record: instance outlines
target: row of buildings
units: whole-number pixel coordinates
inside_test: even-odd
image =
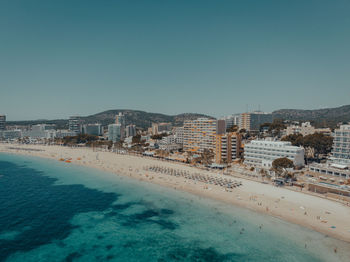
[[[150,144],[154,145],[151,140],[149,135],[168,134],[157,141],[157,148],[169,151],[182,150],[192,155],[199,155],[209,151],[213,153],[215,162],[219,164],[227,164],[243,158],[246,165],[266,168],[270,168],[273,161],[277,158],[287,157],[293,161],[295,166],[304,166],[304,148],[293,146],[290,142],[276,141],[272,139],[246,141],[242,141],[242,135],[238,132],[228,132],[229,128],[238,124],[240,129],[251,130],[259,129],[260,125],[264,123],[271,123],[273,119],[271,114],[260,112],[253,112],[234,115],[223,119],[201,118],[185,121],[183,126],[179,127],[172,127],[170,123],[153,123],[151,128],[148,129],[149,136],[143,136]],[[137,134],[135,125],[126,125],[125,116],[120,112],[116,117],[114,123],[107,126],[108,130],[104,130],[103,126],[99,123],[87,124],[79,117],[70,117],[68,130],[57,130],[54,125],[42,124],[32,126],[28,129],[6,129],[6,116],[0,114],[0,137],[7,139],[14,139],[22,137],[30,137],[35,139],[46,138],[58,138],[80,134],[87,134],[99,136],[103,136],[109,140],[115,142],[133,137]],[[315,133],[321,133],[334,136],[334,141],[332,155],[329,160],[329,170],[325,169],[325,172],[333,172],[330,168],[348,168],[350,165],[350,125],[342,125],[332,133],[329,128],[318,129],[312,126],[308,121],[304,123],[294,123],[288,126],[285,131],[285,135],[296,134],[307,135]],[[128,139],[131,143],[132,139]]]
[[[126,137],[131,137],[136,135],[136,125],[125,125],[125,117],[121,112],[116,118],[115,123],[108,126],[108,131],[104,129],[103,125],[99,123],[84,123],[83,117],[75,116],[71,116],[68,121],[68,129],[56,129],[56,126],[51,124],[39,124],[28,126],[23,126],[15,128],[12,127],[6,128],[6,115],[0,115],[0,139],[11,140],[21,138],[29,138],[33,140],[61,138],[69,136],[75,136],[80,134],[84,134],[98,136],[105,136],[110,140],[115,142],[123,139]]]
[[[304,157],[305,151],[303,147],[293,146],[290,142],[282,141],[277,141],[273,139],[269,139],[246,141],[242,142],[242,136],[236,132],[226,132],[227,125],[226,120],[220,120],[204,118],[200,118],[195,120],[188,120],[184,122],[183,145],[184,151],[190,152],[196,154],[203,153],[205,149],[215,152],[215,159],[216,163],[230,163],[243,156],[246,165],[264,168],[271,168],[274,160],[278,158],[287,158],[293,161],[295,167],[302,167],[305,163]],[[336,168],[350,169],[350,124],[342,125],[332,133],[329,128],[323,128],[319,129],[315,128],[307,122],[300,125],[294,125],[289,128],[287,126],[287,131],[293,130],[289,134],[295,134],[308,135],[316,133],[320,133],[334,137],[331,156],[328,161],[329,170],[323,172],[334,172],[330,170]],[[263,119],[263,123],[268,119]]]
[[[136,126],[132,124],[126,126],[125,115],[121,113],[120,113],[116,116],[115,121],[115,123],[108,125],[108,140],[115,142],[122,140],[128,137],[132,137],[136,135]]]
[[[169,151],[180,150],[180,149],[193,155],[199,155],[206,151],[214,153],[215,162],[219,164],[227,164],[241,158],[242,154],[242,137],[240,133],[236,132],[227,132],[228,127],[239,124],[241,128],[247,130],[258,129],[260,124],[272,121],[272,115],[261,112],[253,112],[236,115],[232,118],[220,119],[200,118],[193,120],[186,120],[183,127],[178,127],[172,128],[171,123],[153,123],[148,132],[153,135],[167,133],[157,144],[158,148]],[[69,117],[68,130],[56,130],[54,125],[41,124],[31,126],[30,130],[12,130],[2,131],[4,139],[13,139],[21,137],[29,137],[35,139],[45,138],[47,139],[60,138],[66,136],[73,136],[79,134],[86,134],[100,136],[104,135],[109,140],[115,142],[129,138],[136,135],[136,125],[130,125],[126,126],[125,115],[119,113],[115,119],[115,123],[108,125],[108,131],[104,132],[102,125],[97,123],[93,124],[84,124],[83,118],[76,116]],[[258,164],[257,160],[253,160],[253,155],[249,153],[250,147],[248,146],[245,153],[247,157],[247,163],[252,164]],[[0,123],[0,127],[5,126]]]
[[[227,125],[225,120],[220,120],[204,118],[200,118],[196,120],[187,120],[184,124],[184,140],[183,147],[184,151],[190,152],[194,154],[198,154],[202,153],[206,150],[212,151],[215,155],[215,162],[218,164],[227,164],[241,158],[244,149],[244,163],[251,166],[256,166],[266,168],[271,168],[274,159],[286,157],[292,160],[295,166],[304,166],[304,149],[300,147],[292,146],[290,142],[273,141],[263,140],[254,140],[246,144],[242,148],[242,135],[237,132],[227,132],[226,130]],[[261,121],[267,121],[265,119]]]

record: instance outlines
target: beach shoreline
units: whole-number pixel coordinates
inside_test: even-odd
[[[214,171],[208,171],[181,164],[136,156],[115,154],[111,152],[95,151],[91,148],[74,148],[58,146],[9,144],[1,143],[0,152],[14,154],[26,155],[57,160],[67,160],[67,165],[74,164],[98,169],[120,175],[194,194],[205,198],[209,198],[269,215],[310,229],[343,241],[350,243],[350,208],[338,202],[303,193],[253,181],[242,178],[237,178],[220,174]],[[152,171],[150,167],[164,168],[190,174],[204,175],[216,179],[223,178],[240,181],[243,185],[229,189],[218,185],[208,184],[195,180]]]

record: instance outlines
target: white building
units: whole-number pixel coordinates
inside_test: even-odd
[[[22,137],[22,131],[18,129],[13,129],[15,130],[10,130],[0,131],[0,138],[8,140],[6,139],[16,139]]]
[[[244,163],[247,165],[265,168],[271,168],[273,160],[280,158],[287,158],[293,161],[294,165],[298,167],[304,166],[304,150],[302,147],[292,146],[290,142],[280,141],[254,140],[244,146]]]
[[[6,128],[6,116],[4,115],[0,115],[0,130],[5,130]]]
[[[56,138],[56,130],[52,129],[50,130],[45,130],[45,138],[48,139],[52,139]]]
[[[176,143],[179,144],[183,145],[184,139],[184,127],[176,127],[173,129],[173,133],[176,139]]]
[[[309,135],[316,133],[321,133],[325,135],[330,135],[331,133],[331,129],[329,128],[316,128],[311,125],[310,122],[305,122],[300,125],[291,125],[286,128],[286,130],[285,135],[300,134],[304,136]]]
[[[48,138],[52,138],[56,137],[56,132],[54,129],[55,126],[54,125],[42,124],[36,124],[38,125],[33,125],[31,128],[31,130],[23,132],[23,136],[25,137],[29,137],[35,139]]]
[[[170,136],[166,136],[162,138],[161,143],[166,144],[172,144],[176,143],[176,137],[173,135],[168,135]]]
[[[340,164],[344,164],[350,166],[350,124],[346,125],[341,125],[340,128],[335,130],[334,135],[333,145],[332,156],[330,159],[332,163]]]
[[[340,179],[350,179],[350,171],[348,167],[349,166],[337,164],[328,164],[330,163],[323,164],[317,163],[313,163],[309,165],[309,170],[312,172],[314,172],[325,175],[330,175],[336,177]]]
[[[60,129],[61,130],[57,130],[56,133],[56,137],[58,138],[62,138],[70,136],[76,136],[76,132],[70,130]]]
[[[120,111],[118,115],[116,115],[116,124],[119,124],[120,126],[120,139],[124,139],[125,138],[125,134],[126,130],[125,132],[126,120],[126,116],[121,112]]]
[[[127,126],[126,127],[126,137],[132,137],[136,135],[136,126],[134,125],[129,125]]]
[[[163,150],[167,150],[169,151],[173,150],[177,150],[181,149],[183,145],[182,143],[178,143],[179,141],[179,139],[175,136],[177,135],[168,135],[170,136],[163,137],[159,144],[159,148]]]
[[[69,119],[69,130],[75,132],[76,134],[76,135],[81,133],[82,131],[82,121],[81,117],[77,116],[71,116]]]
[[[122,138],[121,132],[122,132],[121,124],[111,124],[109,125],[108,126],[108,140],[115,142],[120,141]]]

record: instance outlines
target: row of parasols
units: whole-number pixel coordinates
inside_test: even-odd
[[[171,168],[158,166],[146,166],[143,170],[174,176],[192,180],[209,184],[221,186],[227,188],[235,188],[242,185],[242,183],[238,181],[229,179],[230,178],[219,177],[215,177],[207,175],[196,173],[190,173],[189,171],[179,170]]]

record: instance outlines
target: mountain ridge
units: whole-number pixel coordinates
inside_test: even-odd
[[[277,110],[272,112],[274,118],[286,120],[305,121],[309,121],[313,123],[317,126],[329,126],[333,127],[337,125],[337,123],[342,122],[350,122],[350,105],[343,105],[343,106],[331,108],[311,109],[312,110],[304,109],[283,109]]]
[[[176,126],[181,126],[185,120],[195,119],[199,117],[203,117],[214,118],[214,117],[203,114],[195,113],[183,113],[175,115],[168,115],[160,113],[153,113],[140,110],[124,109],[111,109],[94,114],[86,116],[78,116],[86,123],[100,123],[105,126],[115,122],[115,116],[121,112],[125,115],[126,124],[134,124],[140,128],[145,128],[149,127],[153,124],[151,123],[169,122]],[[47,124],[55,124],[59,128],[68,128],[68,119],[55,119],[53,120],[37,120],[15,121],[8,121],[7,123],[10,125],[24,125]]]
[[[198,113],[185,113],[174,115],[170,115],[159,113],[146,112],[141,110],[123,109],[113,109],[86,116],[81,116],[85,123],[100,123],[105,126],[115,121],[115,117],[120,111],[126,115],[126,124],[134,124],[140,128],[145,128],[150,127],[152,123],[169,122],[176,126],[181,126],[185,120],[189,120],[203,117],[214,118],[214,117]],[[350,122],[350,105],[345,105],[340,107],[316,109],[280,109],[272,112],[274,119],[279,119],[297,121],[309,121],[317,127],[325,127],[323,126],[335,127],[340,122]],[[41,119],[42,120],[14,121],[8,121],[8,125],[31,125],[43,123],[50,124],[56,124],[57,128],[68,128],[68,119],[63,119],[45,120]]]

